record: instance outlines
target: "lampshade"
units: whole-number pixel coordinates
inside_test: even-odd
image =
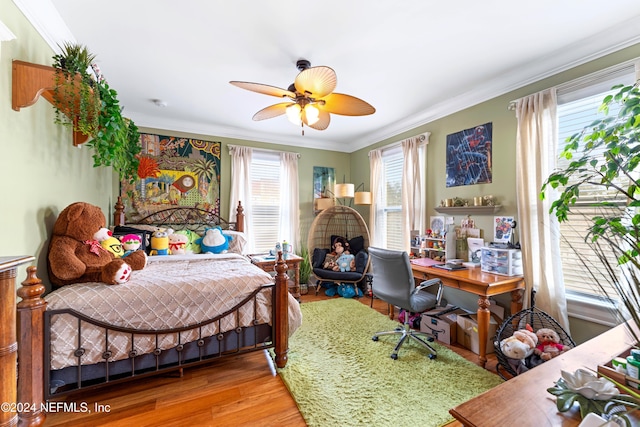
[[[305,123],[310,126],[316,123],[319,119],[319,111],[317,107],[311,104],[307,104],[304,108],[305,117],[304,118]]]
[[[334,193],[336,198],[353,198],[354,196],[354,184],[348,183],[343,183],[339,184],[335,184],[334,191],[335,189]]]
[[[316,210],[321,211],[329,208],[333,206],[334,204],[334,198],[324,197],[323,198],[319,198],[315,199],[315,204],[316,204],[315,208]]]
[[[286,108],[286,113],[288,120],[292,123],[296,125],[300,125],[301,123],[301,108],[299,104],[296,103],[291,105]]]
[[[354,203],[357,205],[371,205],[372,203],[371,192],[356,192],[355,194],[355,198]]]

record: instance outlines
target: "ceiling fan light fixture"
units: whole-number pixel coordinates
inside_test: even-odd
[[[309,126],[313,125],[318,122],[319,118],[319,111],[317,107],[316,106],[311,104],[307,104],[304,108],[305,115],[306,121],[305,119],[305,123]]]
[[[301,123],[301,110],[302,110],[299,104],[295,103],[293,104],[292,104],[286,108],[286,114],[289,121],[294,124],[299,126]]]

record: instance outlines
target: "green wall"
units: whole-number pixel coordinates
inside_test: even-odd
[[[517,217],[516,202],[515,171],[516,139],[517,122],[514,111],[508,109],[509,102],[514,100],[602,69],[640,56],[640,43],[600,59],[540,81],[437,120],[400,135],[379,142],[351,154],[351,174],[355,182],[369,182],[369,165],[368,152],[372,149],[381,147],[424,132],[431,132],[427,153],[427,216],[441,215],[434,210],[442,199],[457,197],[469,199],[479,195],[493,195],[503,207],[499,214]],[[446,188],[445,181],[446,135],[489,122],[493,122],[493,183],[458,187]],[[572,336],[576,342],[582,342],[600,333],[608,328],[587,321],[570,318]],[[445,295],[451,302],[469,308],[476,307],[477,297],[447,288]],[[493,214],[489,216],[473,216],[477,226],[487,232],[483,235],[488,242],[492,240],[491,224],[493,219]],[[497,298],[502,306],[509,307],[511,299],[507,294]],[[455,223],[459,225],[464,216],[455,216]]]
[[[74,148],[72,144],[72,134],[67,128],[54,124],[54,109],[46,100],[40,99],[32,106],[16,111],[12,110],[12,59],[48,65],[52,63],[52,51],[11,0],[0,0],[1,20],[18,38],[0,43],[0,155],[3,179],[1,185],[0,256],[27,255],[37,256],[38,275],[46,281],[46,264],[47,240],[56,217],[63,208],[74,201],[86,201],[100,206],[108,216],[112,193],[111,170],[102,168],[96,170],[92,166],[91,152],[86,148]],[[18,282],[25,280],[25,266],[18,270]]]

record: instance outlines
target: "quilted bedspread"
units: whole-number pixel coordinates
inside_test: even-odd
[[[146,330],[156,330],[189,326],[215,317],[234,307],[255,290],[263,285],[273,283],[273,278],[239,254],[149,257],[148,265],[142,270],[133,272],[130,281],[122,285],[108,285],[100,283],[84,283],[65,286],[45,296],[48,310],[71,308],[91,318],[111,325]],[[52,353],[51,368],[56,369],[77,365],[78,359],[73,354],[79,346],[85,349],[81,364],[90,364],[103,361],[103,353],[108,349],[111,353],[110,361],[125,359],[133,349],[138,355],[156,350],[155,338],[150,335],[136,335],[132,344],[131,334],[109,331],[108,345],[104,344],[104,329],[81,321],[82,337],[78,345],[77,320],[69,315],[55,315],[52,321],[51,342]],[[252,326],[255,318],[259,323],[271,323],[271,292],[266,290],[257,294],[255,311],[252,301],[238,312],[203,327],[201,333],[197,330],[162,335],[157,347],[167,349],[179,344],[234,329],[239,326]],[[301,323],[301,314],[298,302],[289,294],[289,334],[293,333]]]

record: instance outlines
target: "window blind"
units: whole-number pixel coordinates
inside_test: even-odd
[[[274,248],[279,235],[280,189],[280,174],[279,157],[277,153],[261,152],[253,152],[251,167],[251,181],[252,201],[251,229],[255,250],[259,252],[266,252]]]

